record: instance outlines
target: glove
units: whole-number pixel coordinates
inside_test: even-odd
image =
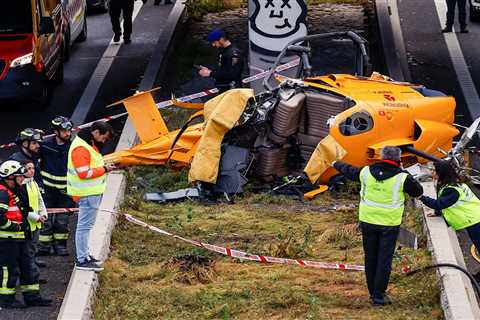
[[[38,222],[40,219],[40,215],[37,213],[32,211],[28,213],[28,219],[31,221]]]

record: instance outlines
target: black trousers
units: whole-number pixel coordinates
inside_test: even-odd
[[[13,240],[2,239],[0,242],[0,301],[7,303],[12,302],[15,298],[15,290],[19,275],[18,266],[18,262],[21,250],[20,251],[20,247],[23,243],[21,241]]]
[[[399,226],[392,227],[376,225],[363,222],[361,222],[361,226],[365,261],[365,272],[368,290],[372,298],[381,299],[382,300],[387,288],[391,272],[391,266],[397,238],[399,233]]]
[[[42,245],[50,245],[54,240],[61,241],[68,240],[69,236],[69,225],[68,227],[69,218],[69,214],[49,214],[49,218],[44,224],[40,232],[40,241]],[[56,188],[45,187],[44,200],[47,208],[72,208],[76,207],[75,202],[64,192]]]
[[[447,19],[446,26],[449,27],[453,26],[454,22],[455,13],[455,9],[456,5],[458,5],[459,15],[459,22],[462,28],[466,26],[466,0],[446,0],[447,2]]]
[[[25,239],[25,241],[20,243],[19,248],[18,262],[18,266],[20,271],[20,286],[25,299],[27,300],[31,298],[34,298],[39,295],[40,288],[39,287],[39,280],[40,272],[38,267],[35,261],[35,257],[38,243],[39,231],[37,230],[32,233],[31,238]]]
[[[116,34],[121,34],[120,19],[120,15],[123,15],[123,31],[124,38],[130,38],[132,31],[132,18],[134,7],[134,0],[110,0],[110,7],[109,11],[113,32]]]
[[[472,242],[475,246],[478,252],[480,252],[480,223],[478,223],[476,224],[466,228],[467,231]]]

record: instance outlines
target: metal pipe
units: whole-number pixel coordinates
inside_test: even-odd
[[[442,159],[427,153],[423,151],[417,149],[411,146],[402,146],[401,148],[402,150],[413,154],[428,160],[433,161],[441,161]]]

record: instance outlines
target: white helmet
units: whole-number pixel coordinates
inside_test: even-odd
[[[11,176],[22,176],[26,173],[26,169],[22,166],[20,162],[13,160],[7,160],[0,165],[0,178],[7,178]]]

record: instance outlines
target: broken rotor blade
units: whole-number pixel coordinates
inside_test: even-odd
[[[468,127],[462,135],[460,139],[451,152],[452,154],[456,154],[461,153],[466,146],[471,140],[476,132],[477,132],[478,128],[480,125],[480,117],[479,117]]]

